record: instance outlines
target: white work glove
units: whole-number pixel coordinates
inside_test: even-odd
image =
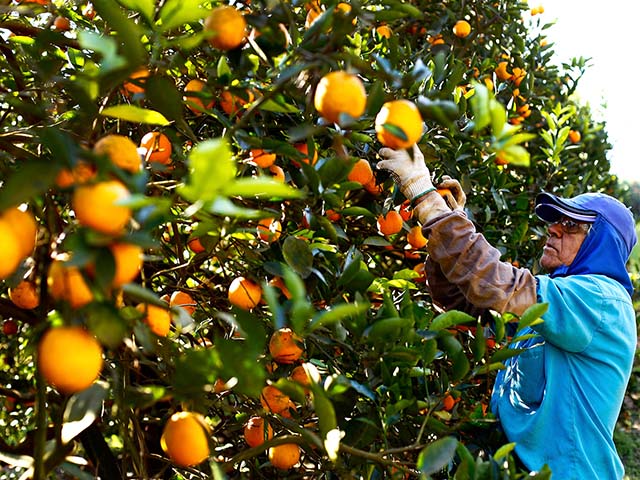
[[[463,210],[466,203],[466,196],[458,180],[454,179],[447,175],[443,175],[441,182],[436,186],[450,208],[454,210]],[[443,194],[442,192],[443,189],[448,189],[451,193],[447,193]]]
[[[404,195],[410,202],[421,223],[425,224],[432,219],[452,211],[444,199],[437,193],[430,176],[430,172],[424,161],[424,157],[418,146],[413,144],[413,159],[406,150],[395,150],[388,148],[382,148],[378,154],[384,159],[377,163],[377,168],[390,171],[395,181]]]

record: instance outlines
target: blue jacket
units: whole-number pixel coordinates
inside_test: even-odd
[[[534,333],[539,335],[517,343],[514,347],[525,348],[524,352],[506,362],[506,369],[499,372],[494,387],[491,404],[492,411],[497,415],[509,440],[516,443],[515,451],[523,463],[534,471],[548,463],[555,479],[592,479],[596,480],[623,479],[624,469],[613,443],[613,433],[631,372],[637,341],[635,314],[631,300],[632,287],[625,266],[629,252],[611,224],[599,216],[570,267],[562,267],[549,276],[536,276],[538,302],[548,303],[548,310],[543,317],[543,323],[524,329],[520,334]]]

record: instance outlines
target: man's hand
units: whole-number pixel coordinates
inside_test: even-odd
[[[417,144],[413,144],[413,159],[406,150],[395,150],[388,148],[382,148],[378,154],[384,159],[378,162],[377,168],[390,171],[400,189],[407,199],[411,201],[420,194],[434,188],[431,179],[429,170],[424,161],[424,157]]]
[[[446,189],[452,193],[445,192],[447,193],[443,196],[448,205],[453,209],[463,210],[466,203],[466,196],[458,180],[451,178],[450,176],[444,175],[441,182],[437,186],[438,190]]]

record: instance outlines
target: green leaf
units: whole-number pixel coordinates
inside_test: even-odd
[[[151,25],[153,23],[153,19],[155,10],[155,0],[117,0],[120,4],[132,10],[134,10],[142,14],[147,22]]]
[[[449,464],[455,455],[458,444],[458,440],[453,437],[446,437],[435,441],[423,449],[418,456],[417,467],[422,475],[430,475],[437,472]]]
[[[298,113],[300,110],[300,108],[294,105],[290,104],[286,102],[282,99],[268,99],[261,104],[260,103],[259,110],[268,111],[278,113]]]
[[[204,8],[205,1],[201,0],[166,0],[159,13],[159,23],[160,31],[165,32],[188,23],[192,23],[200,20],[208,16],[210,10]]]
[[[544,322],[541,317],[547,312],[548,308],[548,303],[537,303],[526,309],[526,310],[521,316],[518,325],[517,332],[519,332],[526,327],[540,323]]]
[[[18,205],[46,192],[52,183],[59,168],[54,162],[43,158],[21,163],[17,170],[5,179],[0,190],[0,210],[4,210],[9,207]]]
[[[369,307],[368,303],[363,302],[361,303],[347,303],[334,306],[329,310],[322,311],[315,315],[309,324],[308,331],[311,332],[323,326],[329,325],[340,321],[348,317],[359,315],[367,311]]]
[[[510,348],[500,348],[491,356],[490,363],[502,362],[512,357],[516,356],[526,349]]]
[[[495,452],[494,456],[493,456],[495,460],[499,461],[501,459],[505,457],[515,449],[516,443],[512,442],[513,443],[509,443],[502,446]]]
[[[133,67],[141,65],[145,62],[147,56],[144,45],[141,41],[143,34],[142,29],[133,20],[129,19],[120,6],[112,0],[92,0],[96,10],[107,23],[112,31],[117,32],[116,37],[120,42],[120,52],[128,61],[129,66]]]
[[[312,383],[311,388],[313,395],[313,401],[314,409],[318,417],[318,422],[320,430],[320,434],[322,438],[326,438],[327,434],[331,431],[337,428],[337,421],[334,407],[331,401],[321,386]]]
[[[264,218],[264,211],[260,210],[247,208],[237,205],[227,198],[219,196],[213,200],[213,202],[206,206],[206,211],[217,215],[245,219],[257,219]]]
[[[102,409],[102,405],[106,397],[109,390],[107,382],[96,381],[93,385],[86,389],[71,396],[66,406],[63,416],[63,423],[61,428],[60,437],[63,444],[67,444],[88,427],[97,419]]]
[[[437,331],[451,327],[463,323],[475,322],[477,320],[470,315],[460,311],[455,310],[451,310],[441,314],[434,318],[428,329]]]
[[[228,143],[223,139],[209,139],[195,146],[190,153],[188,160],[189,166],[189,173],[186,185],[179,188],[177,192],[190,202],[209,202],[218,197],[221,193],[235,177],[237,169],[236,163],[233,159]]]
[[[304,195],[302,191],[294,188],[282,182],[273,179],[267,176],[262,176],[258,177],[240,178],[230,183],[222,190],[221,194],[231,196],[262,198],[302,198]]]
[[[125,57],[119,55],[117,43],[114,37],[102,35],[88,30],[80,30],[78,33],[78,40],[82,48],[88,50],[96,52],[100,54],[102,58],[100,65],[100,74],[104,76],[114,71],[124,69],[127,65],[127,61]]]
[[[307,278],[311,274],[313,265],[313,255],[308,245],[305,241],[292,236],[287,236],[284,241],[282,248],[282,253],[285,260],[290,267],[303,278]]]
[[[118,105],[105,108],[101,113],[101,115],[137,123],[165,126],[170,123],[162,114],[156,111],[142,108],[134,105]]]
[[[485,85],[473,82],[474,95],[471,98],[470,103],[474,116],[473,121],[474,131],[478,132],[485,128],[491,122],[490,103],[490,93]]]
[[[392,317],[394,318],[389,318],[377,320],[363,332],[363,337],[364,337],[373,342],[382,341],[387,342],[391,339],[399,339],[403,337],[403,331],[413,326],[413,319],[402,317]]]
[[[399,139],[403,141],[407,141],[408,139],[407,135],[404,130],[400,127],[396,125],[388,123],[385,123],[381,126],[392,135],[399,138]]]

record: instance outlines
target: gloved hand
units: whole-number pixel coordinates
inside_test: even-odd
[[[445,201],[435,190],[429,170],[424,161],[424,157],[418,146],[413,144],[413,160],[406,150],[395,150],[388,148],[382,148],[378,154],[384,159],[378,162],[377,168],[390,171],[404,196],[410,201],[422,225],[441,215],[451,212],[452,208],[448,207]],[[417,201],[421,202],[416,206]]]
[[[463,190],[460,183],[457,179],[454,179],[447,175],[443,175],[441,182],[437,186],[438,190],[448,189],[451,193],[440,194],[445,198],[446,203],[453,209],[463,210],[466,203],[466,195]]]
[[[377,163],[377,168],[390,171],[401,191],[408,200],[412,202],[418,195],[430,189],[434,188],[429,171],[424,161],[424,157],[416,143],[413,146],[413,160],[406,149],[396,150],[389,148],[383,148],[379,150],[379,155],[384,159]]]

